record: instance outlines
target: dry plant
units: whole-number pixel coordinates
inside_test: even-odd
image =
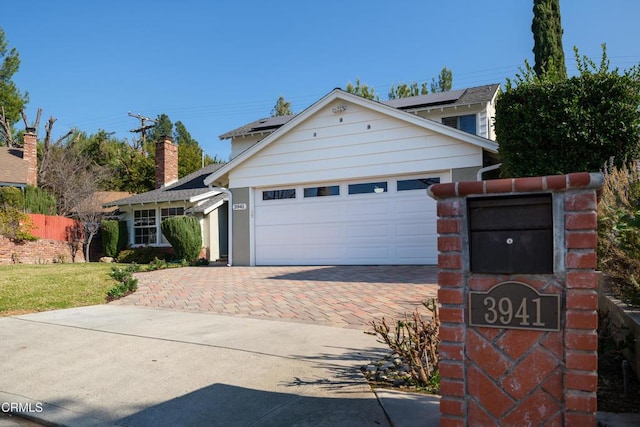
[[[374,320],[370,323],[375,331],[371,333],[379,337],[378,341],[385,344],[392,350],[407,364],[411,378],[420,385],[425,386],[431,382],[431,378],[438,373],[438,364],[439,331],[440,323],[437,300],[433,298],[422,303],[432,315],[428,318],[423,317],[417,308],[411,315],[405,314],[404,320],[397,320],[394,328],[390,327],[385,318],[378,322]]]
[[[628,166],[620,168],[610,166],[605,173],[605,179],[598,208],[598,246],[599,268],[605,273],[608,283],[615,295],[631,305],[640,305],[640,166],[637,161]]]

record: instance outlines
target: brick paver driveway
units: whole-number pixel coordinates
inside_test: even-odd
[[[398,319],[420,306],[423,300],[437,296],[437,268],[433,266],[323,266],[297,267],[193,267],[163,270],[138,274],[138,290],[133,294],[110,304],[145,306],[204,312],[216,314],[318,324],[357,329],[370,329],[369,322],[373,319]]]

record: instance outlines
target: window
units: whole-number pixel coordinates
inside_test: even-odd
[[[440,183],[440,178],[417,178],[419,179],[398,180],[397,185],[397,191],[401,191],[416,190],[427,189],[431,185]]]
[[[328,186],[316,187],[304,188],[304,198],[312,197],[335,196],[340,194],[339,188],[338,184],[333,186]]]
[[[184,215],[184,208],[182,207],[173,207],[169,208],[162,208],[161,211],[161,222],[168,218],[177,216],[181,216]],[[164,243],[170,243],[166,240],[165,236],[161,234],[161,242]]]
[[[262,192],[263,200],[269,200],[290,199],[296,199],[296,193],[295,189],[284,189],[282,190],[270,190]]]
[[[134,243],[147,245],[156,243],[156,213],[155,209],[149,209],[145,210],[138,210],[134,211]]]
[[[470,115],[443,117],[441,122],[446,125],[463,131],[468,133],[475,134],[477,133],[476,124],[476,117],[475,113]]]
[[[351,184],[348,187],[348,193],[351,194],[380,193],[387,192],[387,182],[371,182],[373,183]]]

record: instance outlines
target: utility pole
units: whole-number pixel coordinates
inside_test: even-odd
[[[142,152],[145,157],[147,152],[146,149],[146,130],[154,127],[157,121],[148,117],[143,116],[139,114],[134,114],[128,111],[128,115],[141,121],[141,125],[139,128],[130,130],[130,132],[135,133],[141,133],[141,148]],[[145,123],[150,122],[154,124],[147,124]]]

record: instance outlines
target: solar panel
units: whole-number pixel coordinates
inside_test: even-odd
[[[383,103],[392,107],[402,109],[416,106],[435,105],[451,103],[456,101],[465,93],[466,89],[455,90],[435,93],[404,98],[395,99],[383,102]]]

